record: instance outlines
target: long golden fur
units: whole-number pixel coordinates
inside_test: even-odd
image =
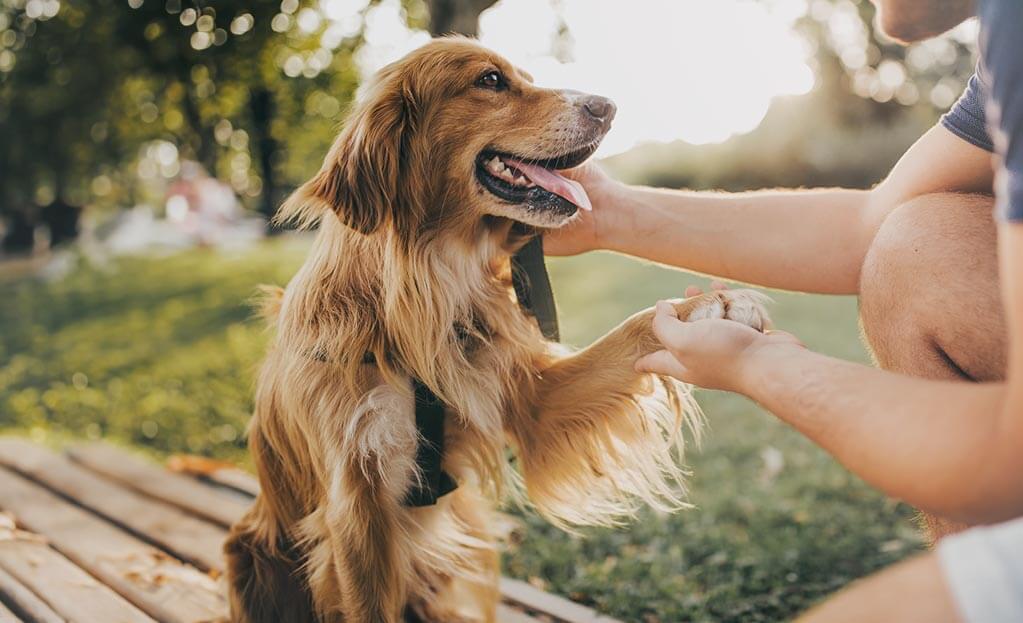
[[[512,291],[509,258],[532,235],[567,222],[572,215],[509,204],[486,191],[474,177],[479,155],[491,150],[542,160],[581,150],[589,154],[608,128],[581,114],[580,94],[536,88],[527,74],[468,39],[440,39],[381,71],[350,117],[320,171],[284,204],[280,217],[320,226],[308,259],[283,293],[271,296],[266,308],[276,334],[259,377],[249,443],[263,489],[249,513],[234,527],[226,547],[233,620],[241,622],[357,623],[494,621],[498,570],[493,508],[500,495],[523,491],[540,513],[562,527],[614,524],[644,504],[670,510],[682,506],[682,472],[677,462],[685,423],[695,434],[697,413],[682,385],[633,371],[634,359],[654,349],[649,310],[636,315],[586,349],[572,354],[544,340],[533,319],[522,313]],[[401,501],[418,476],[411,377],[418,378],[447,405],[444,468],[460,485],[433,507],[406,508]],[[683,319],[693,312],[762,323],[758,300],[742,292],[712,294],[678,303]],[[479,76],[498,70],[506,83],[502,89],[479,88]],[[508,466],[507,447],[517,458],[517,471]],[[373,353],[376,364],[363,364],[364,353]]]

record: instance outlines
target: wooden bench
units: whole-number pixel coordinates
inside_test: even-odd
[[[223,568],[221,545],[229,526],[243,513],[259,489],[255,479],[241,470],[214,464],[198,473],[171,471],[115,447],[101,443],[71,446],[61,454],[20,438],[0,437],[0,623],[192,623],[226,621],[227,607],[220,579]],[[499,623],[619,623],[573,602],[543,592],[521,581],[501,579],[503,601],[498,616]],[[188,461],[177,463],[187,471]]]

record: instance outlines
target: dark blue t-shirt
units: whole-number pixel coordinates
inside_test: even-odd
[[[1002,164],[996,176],[995,190],[998,214],[1008,221],[1023,221],[1023,0],[981,0],[978,9],[981,25],[981,59],[976,74],[971,78],[963,95],[941,121],[943,126],[961,138],[981,148],[998,154]]]

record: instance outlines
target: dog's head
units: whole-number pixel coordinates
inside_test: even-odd
[[[540,227],[559,227],[568,221],[580,208],[590,208],[583,188],[557,171],[579,165],[592,154],[610,127],[616,108],[609,99],[571,91],[537,88],[531,77],[495,53],[466,38],[437,39],[380,71],[351,115],[317,176],[297,191],[283,210],[301,215],[305,204],[325,205],[356,231],[369,234],[388,224],[405,237],[446,226],[469,224],[494,215]]]

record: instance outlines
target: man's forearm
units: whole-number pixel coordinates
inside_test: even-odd
[[[1012,415],[1007,409],[1005,385],[931,381],[903,376],[831,358],[793,346],[767,347],[750,356],[742,391],[816,442],[853,472],[889,494],[935,514],[972,523],[998,521],[1023,514],[1023,498],[1020,494],[1019,476],[1023,463]]]
[[[619,202],[620,223],[601,233],[603,245],[612,250],[695,271],[768,287],[818,293],[853,294],[858,292],[859,276],[864,257],[880,220],[868,207],[871,195],[870,191],[850,190],[779,191],[734,194],[673,191],[632,187],[624,190]]]
[[[992,182],[991,154],[960,139],[941,126],[935,126],[912,146],[884,182],[871,191],[841,190],[778,191],[735,194],[670,191],[628,187],[618,190],[608,201],[607,219],[597,232],[599,246],[675,266],[759,285],[807,292],[853,294],[858,292],[860,271],[869,246],[887,215],[899,206],[922,195],[940,192],[991,192]]]

